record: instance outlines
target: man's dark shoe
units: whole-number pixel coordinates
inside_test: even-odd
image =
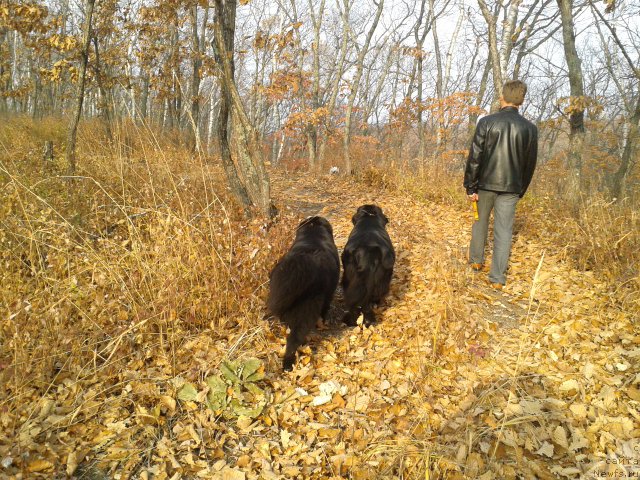
[[[483,264],[479,263],[471,263],[470,265],[473,271],[479,272],[483,270],[484,266]]]
[[[504,286],[503,284],[490,282],[492,288],[496,289],[497,290],[501,290],[505,287]]]

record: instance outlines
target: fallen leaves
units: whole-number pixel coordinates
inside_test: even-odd
[[[18,425],[13,438],[0,434],[0,474],[20,469],[45,478],[60,471],[73,476],[95,463],[110,479],[140,471],[140,478],[227,478],[232,480],[264,478],[477,478],[482,480],[517,478],[583,478],[595,460],[616,452],[629,454],[627,444],[640,436],[640,339],[633,323],[633,312],[623,311],[608,297],[608,285],[589,272],[578,272],[547,250],[538,278],[533,278],[540,256],[540,245],[516,239],[507,289],[499,296],[480,281],[485,273],[473,274],[465,266],[469,227],[451,207],[421,201],[402,194],[370,195],[333,178],[330,182],[276,176],[277,195],[293,201],[324,202],[340,248],[349,234],[351,211],[363,202],[378,201],[391,220],[388,228],[399,253],[389,298],[378,311],[380,323],[370,328],[331,325],[314,335],[291,374],[281,374],[278,355],[285,339],[278,326],[261,321],[261,305],[256,303],[234,328],[175,334],[182,313],[172,308],[171,323],[158,323],[158,331],[131,338],[131,360],[110,385],[102,384],[101,369],[89,380],[72,371],[58,377],[46,395],[31,394],[38,401],[16,412],[0,410],[0,423],[4,429]],[[235,261],[263,262],[267,255],[253,243]],[[120,321],[129,322],[132,314],[119,306]],[[191,315],[206,316],[203,305]],[[144,348],[156,336],[163,342]],[[178,225],[166,227],[175,234]]]

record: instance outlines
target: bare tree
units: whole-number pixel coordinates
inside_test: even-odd
[[[434,10],[433,0],[429,0],[429,12],[426,11],[426,1],[422,0],[420,4],[420,11],[418,17],[413,29],[414,38],[416,45],[414,69],[412,73],[416,75],[417,79],[417,96],[416,101],[417,109],[416,113],[417,119],[417,126],[419,146],[419,159],[423,162],[425,155],[425,141],[423,117],[423,112],[424,108],[423,103],[424,97],[423,90],[424,43],[428,33],[435,24],[435,20],[432,18]],[[410,85],[416,82],[416,78],[412,76],[410,80]],[[412,93],[410,88],[409,97]],[[437,35],[434,40],[437,42]]]
[[[340,43],[337,63],[333,72],[333,78],[328,87],[329,94],[324,104],[327,110],[326,121],[330,121],[334,113],[341,83],[345,68],[345,63],[348,50],[348,46],[350,26],[350,12],[352,5],[351,0],[336,0],[336,5],[340,11],[341,25],[342,29],[340,33]],[[325,155],[325,150],[328,139],[328,135],[324,135],[321,141],[319,152],[319,161],[322,165]],[[342,8],[339,7],[342,1]]]
[[[70,125],[68,133],[66,159],[69,175],[74,175],[76,171],[76,142],[78,125],[82,114],[82,110],[85,94],[86,76],[91,38],[92,20],[94,8],[95,0],[86,0],[85,7],[85,20],[83,28],[83,36],[78,86],[76,96],[76,105],[75,112]]]
[[[198,31],[199,24],[198,15],[198,4],[197,2],[189,7],[191,22],[192,73],[191,82],[191,97],[190,118],[194,139],[194,147],[198,152],[201,148],[200,123],[200,95],[201,73],[203,52],[205,43],[206,29],[208,20],[209,8],[205,6],[201,30],[202,31]]]
[[[581,156],[585,133],[583,100],[584,96],[583,78],[581,62],[577,52],[575,40],[575,32],[573,18],[573,0],[557,0],[559,8],[562,25],[562,36],[566,63],[567,63],[571,97],[569,106],[570,110],[570,149],[568,158],[569,162],[569,166],[573,168],[579,176],[581,172],[582,164]]]
[[[635,105],[629,92],[622,85],[612,65],[612,55],[608,48],[601,29],[596,20],[596,26],[601,39],[606,64],[610,75],[615,84],[626,111],[625,120],[626,126],[623,147],[619,166],[611,178],[610,189],[612,197],[619,199],[623,193],[627,176],[634,163],[634,154],[637,150],[640,137],[640,69],[631,57],[628,51],[628,47],[622,42],[611,22],[607,20],[594,3],[590,0],[590,6],[593,13],[608,29],[615,44],[625,60],[632,76],[636,81],[635,101]]]
[[[345,114],[345,122],[343,140],[343,153],[345,165],[345,170],[349,175],[352,171],[352,164],[350,150],[352,127],[352,117],[353,109],[364,67],[364,63],[365,57],[369,50],[370,43],[378,24],[384,5],[384,0],[378,0],[377,7],[373,21],[368,30],[364,43],[358,53],[356,64],[356,71],[350,87]]]
[[[215,36],[214,46],[218,54],[222,95],[219,118],[218,139],[225,169],[232,191],[245,207],[256,206],[264,214],[268,216],[272,214],[269,178],[264,161],[258,134],[249,119],[238,91],[234,76],[234,44],[235,22],[237,4],[235,0],[215,0],[216,15],[214,32]],[[241,182],[232,157],[228,137],[228,125],[232,111],[234,131],[237,139],[238,165],[245,183]]]
[[[499,9],[501,4],[497,2],[493,12],[491,12],[485,0],[478,0],[479,5],[483,16],[487,24],[488,32],[489,57],[493,76],[494,90],[494,96],[493,109],[497,106],[496,100],[502,95],[502,86],[503,82],[500,58],[498,49],[497,30],[497,24]]]

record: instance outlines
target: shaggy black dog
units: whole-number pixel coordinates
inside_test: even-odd
[[[361,311],[364,315],[364,323],[367,327],[376,321],[373,310],[373,305],[378,303],[388,293],[395,260],[395,253],[389,236],[385,228],[388,220],[380,207],[373,205],[363,205],[357,209],[356,213],[352,218],[353,228],[342,255],[344,301],[348,310],[343,318],[343,322],[354,327]]]
[[[304,343],[307,335],[320,317],[325,318],[338,283],[340,266],[338,253],[333,237],[332,227],[326,219],[317,216],[306,219],[298,226],[295,239],[290,249],[278,262],[270,274],[270,288],[267,305],[272,314],[279,317],[290,329],[282,368],[286,371],[292,370],[297,348]]]

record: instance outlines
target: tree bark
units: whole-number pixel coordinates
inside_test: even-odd
[[[584,94],[583,79],[581,61],[578,55],[575,42],[575,33],[573,19],[573,0],[557,0],[560,12],[562,27],[564,51],[568,70],[570,89],[570,149],[568,157],[569,167],[575,170],[579,177],[581,173],[582,163],[581,159],[585,133],[583,100]]]
[[[328,112],[327,117],[328,121],[331,120],[334,112],[339,91],[340,83],[344,70],[345,61],[348,48],[349,28],[349,18],[351,5],[348,0],[344,0],[344,9],[341,13],[342,21],[342,32],[340,50],[335,76],[331,86],[329,97],[326,103]],[[323,163],[328,136],[326,133],[322,138],[319,150],[319,163]]]
[[[86,7],[85,22],[83,28],[83,39],[79,80],[76,97],[76,109],[69,128],[67,144],[66,160],[69,175],[74,175],[76,171],[76,146],[77,130],[82,111],[84,99],[86,79],[86,75],[91,37],[92,22],[95,0],[86,0]]]
[[[410,87],[408,94],[412,95],[412,86],[417,80],[416,119],[418,136],[419,150],[418,157],[421,163],[425,160],[425,140],[423,118],[423,112],[424,108],[423,101],[423,71],[424,63],[423,46],[426,37],[433,25],[433,21],[429,18],[434,15],[433,6],[433,0],[429,0],[430,11],[427,15],[427,20],[422,34],[419,33],[425,13],[425,9],[426,5],[425,0],[422,0],[421,3],[419,16],[414,27],[414,37],[416,44],[416,53],[417,57],[412,70],[412,76],[409,83]]]
[[[215,0],[216,12],[216,19],[214,31],[216,48],[219,53],[222,89],[221,95],[224,99],[223,103],[229,109],[225,119],[220,112],[219,125],[223,125],[224,131],[219,130],[219,140],[222,146],[228,150],[222,155],[225,168],[231,171],[230,167],[233,163],[226,134],[230,111],[234,113],[237,120],[233,122],[234,132],[237,137],[238,164],[245,181],[243,188],[247,195],[245,199],[241,194],[241,199],[245,206],[256,205],[264,215],[269,216],[273,215],[270,193],[270,185],[269,178],[264,161],[258,133],[252,125],[243,104],[234,79],[234,65],[233,54],[236,10],[237,6],[236,0]],[[241,193],[236,184],[232,189],[237,193]],[[248,205],[245,200],[250,200]]]
[[[95,60],[94,71],[100,94],[99,102],[98,102],[100,110],[104,119],[105,131],[108,141],[112,143],[113,139],[111,124],[112,121],[110,96],[104,86],[102,67],[100,61],[98,39],[96,35],[93,35],[93,40],[95,56]]]
[[[148,104],[150,85],[150,80],[148,72],[144,69],[141,73],[141,89],[139,115],[141,119],[146,120],[148,113]]]
[[[324,14],[325,4],[325,0],[321,0],[319,5],[317,14],[314,12],[313,1],[309,0],[309,10],[311,17],[313,27],[314,37],[312,45],[312,105],[314,112],[320,107],[320,38],[321,40],[320,32]],[[313,170],[322,168],[318,160],[318,125],[315,123],[308,125],[306,130],[309,166]]]
[[[634,165],[634,154],[637,150],[638,143],[640,139],[640,91],[635,92],[636,103],[634,109],[631,102],[632,96],[624,88],[614,70],[611,59],[611,54],[607,46],[598,22],[595,23],[602,42],[607,68],[622,100],[627,114],[627,134],[625,139],[619,167],[612,177],[610,189],[613,198],[619,199],[624,195],[626,175],[631,171]],[[610,32],[615,43],[626,60],[633,75],[640,81],[640,69],[627,52],[627,48],[620,39],[615,29],[594,4],[590,2],[591,10],[607,28]]]
[[[436,143],[436,149],[434,149],[433,157],[436,158],[440,151],[442,146],[442,136],[444,129],[444,113],[442,110],[442,101],[444,96],[443,91],[443,73],[442,58],[440,50],[439,40],[437,30],[436,15],[432,12],[432,24],[431,28],[434,42],[434,49],[436,64],[436,96],[437,100],[440,104],[437,110],[438,114],[437,122]],[[431,11],[434,12],[434,0],[429,0]]]
[[[190,112],[191,116],[190,120],[194,139],[194,147],[196,151],[200,151],[201,147],[200,128],[200,93],[202,58],[203,41],[201,40],[198,28],[198,11],[197,13],[198,4],[191,5],[190,11],[192,26],[192,53],[193,57],[192,64],[191,93],[191,103]],[[203,22],[203,31],[206,27],[208,12],[208,7],[205,11]],[[204,37],[204,30],[201,35]]]
[[[352,174],[352,165],[350,153],[351,134],[352,112],[364,66],[364,60],[369,48],[370,43],[379,21],[385,0],[378,0],[376,13],[372,24],[369,29],[363,46],[358,56],[356,64],[356,72],[352,82],[345,115],[345,121],[343,141],[343,151],[345,166],[345,170],[347,174]]]
[[[217,135],[222,162],[229,185],[233,194],[241,204],[247,215],[252,203],[246,188],[240,179],[235,165],[232,158],[231,149],[229,141],[229,125],[231,121],[231,99],[230,90],[227,85],[228,81],[223,78],[226,72],[222,72],[220,80],[220,98],[217,125]],[[214,48],[220,58],[215,59],[221,63],[225,63],[222,58],[222,52],[233,52],[234,46],[235,18],[235,1],[232,12],[226,9],[228,3],[217,0],[216,5],[216,30],[221,30],[214,40]],[[234,64],[232,56],[230,60],[230,75],[233,75]]]
[[[481,109],[483,102],[485,93],[487,88],[488,78],[491,68],[491,62],[489,58],[485,64],[480,84],[476,98],[476,103],[475,105],[477,109]],[[475,131],[477,121],[479,116],[477,112],[472,112],[469,116],[469,139],[470,141]]]
[[[633,164],[634,154],[636,150],[640,135],[639,127],[640,121],[640,96],[638,96],[634,113],[628,123],[629,127],[625,141],[624,148],[622,153],[620,166],[614,174],[611,183],[611,196],[616,199],[620,199],[624,191],[625,181],[628,173],[631,169]]]
[[[480,8],[487,25],[488,29],[489,55],[489,59],[493,76],[494,90],[494,100],[492,104],[492,110],[497,110],[497,101],[502,95],[502,87],[503,83],[499,52],[497,42],[497,12],[494,13],[490,12],[485,0],[478,0]]]

